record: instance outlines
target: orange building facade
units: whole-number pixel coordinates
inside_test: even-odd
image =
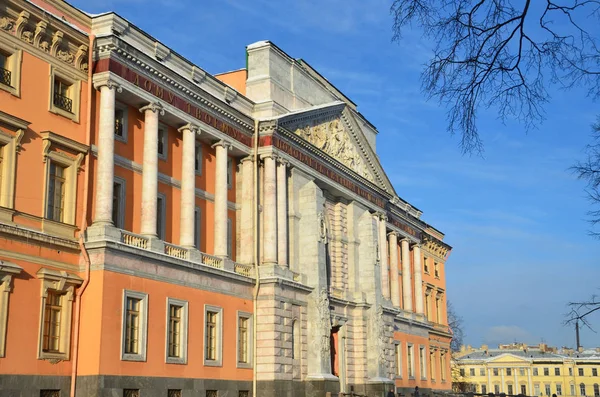
[[[450,390],[449,333],[446,316],[445,263],[450,250],[442,233],[421,220],[421,211],[399,198],[376,157],[376,129],[356,110],[356,105],[306,63],[293,59],[269,41],[247,46],[248,69],[212,76],[113,12],[92,16],[59,0],[6,0],[0,6],[0,395],[21,396],[320,396],[327,392],[373,393],[396,389]]]

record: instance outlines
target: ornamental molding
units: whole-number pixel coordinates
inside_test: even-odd
[[[325,361],[329,360],[330,356],[330,343],[331,321],[331,314],[329,306],[329,300],[327,291],[325,288],[321,288],[315,295],[313,299],[313,303],[318,313],[318,318],[316,319],[318,326],[319,340],[317,342],[322,359]]]
[[[202,109],[211,113],[216,117],[223,117],[236,125],[242,126],[246,133],[252,134],[254,130],[254,126],[249,122],[250,118],[246,122],[240,115],[236,115],[224,107],[215,104],[221,100],[213,96],[200,87],[196,86],[191,89],[176,81],[166,74],[150,65],[151,60],[144,60],[140,57],[149,57],[145,54],[140,55],[132,54],[133,51],[122,47],[130,47],[126,42],[119,41],[118,44],[112,43],[103,43],[97,47],[97,56],[103,58],[110,57],[114,54],[123,62],[136,70],[147,78],[164,84],[189,98],[193,99]],[[192,77],[193,83],[199,84],[196,79]],[[195,69],[195,74],[199,76],[199,69]],[[197,94],[200,89],[205,95]],[[204,79],[205,73],[200,80]],[[176,73],[171,71],[172,75]]]
[[[65,64],[87,75],[88,69],[88,41],[85,35],[69,25],[32,5],[26,9],[15,4],[9,4],[0,15],[0,29],[22,42],[27,44],[29,48],[39,51],[57,60],[59,64]]]
[[[423,232],[422,239],[421,248],[425,251],[439,258],[445,261],[451,249],[448,245],[433,237]]]

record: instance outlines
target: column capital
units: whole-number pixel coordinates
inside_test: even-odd
[[[228,141],[223,139],[221,140],[220,140],[211,145],[211,148],[222,147],[227,150],[231,150],[233,148],[232,144]]]
[[[98,81],[93,83],[95,90],[99,90],[103,87],[107,87],[110,89],[115,89],[117,93],[122,93],[122,86],[109,78],[106,79],[101,80],[103,81]]]
[[[420,242],[412,242],[411,247],[411,249],[419,249],[420,251],[422,244]]]
[[[383,221],[387,221],[388,219],[387,214],[386,214],[382,212],[377,212],[376,215],[379,219],[379,220]]]
[[[286,167],[289,165],[289,161],[285,159],[280,156],[278,156],[277,155],[276,160],[279,166],[280,165]]]
[[[195,134],[199,134],[200,132],[200,130],[198,126],[194,124],[190,123],[188,123],[178,128],[178,132],[184,133],[183,132],[186,130],[188,130],[194,133]]]
[[[272,153],[265,153],[260,155],[260,159],[263,160],[267,159],[271,159],[275,161],[277,161],[278,157],[276,153],[270,152]]]
[[[399,233],[396,231],[392,231],[388,233],[387,232],[388,237],[395,236],[397,238],[399,237]]]
[[[144,113],[145,111],[149,110],[153,112],[158,112],[160,116],[164,116],[165,112],[162,105],[158,103],[150,103],[140,108],[140,112]]]

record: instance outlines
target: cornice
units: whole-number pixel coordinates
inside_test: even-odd
[[[49,246],[58,246],[76,251],[79,250],[78,243],[74,240],[51,236],[42,232],[22,228],[16,225],[11,225],[0,223],[0,233],[22,238],[26,241],[37,241],[48,245]]]

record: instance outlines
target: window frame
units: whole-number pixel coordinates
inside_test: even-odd
[[[122,135],[120,136],[116,134],[116,129],[115,130],[114,139],[121,142],[126,143],[128,142],[128,113],[129,109],[128,105],[118,101],[115,101],[115,124],[117,119],[116,115],[116,111],[119,110],[123,112]],[[115,126],[116,127],[116,123]]]
[[[562,383],[556,383],[555,386],[557,396],[563,395],[562,394]]]
[[[164,134],[162,134],[163,153],[159,153],[158,148],[160,147],[157,142],[157,151],[158,159],[162,160],[167,161],[168,157],[169,147],[168,143],[169,141],[169,127],[163,123],[158,123],[157,139],[161,141],[161,131],[164,131]]]
[[[16,97],[21,97],[21,82],[23,50],[15,45],[10,43],[4,39],[0,37],[0,51],[9,55],[6,57],[8,63],[10,63],[8,70],[11,72],[11,84],[10,86],[0,83],[0,89],[7,92]]]
[[[234,159],[232,157],[228,156],[227,156],[227,189],[230,190],[232,189],[233,185],[234,163]]]
[[[429,362],[430,378],[432,382],[436,382],[436,357],[435,350],[429,349]]]
[[[195,164],[195,174],[199,176],[201,176],[203,171],[203,146],[202,142],[198,141],[195,141],[195,156],[194,160]],[[198,167],[196,167],[196,162],[198,165]]]
[[[555,367],[554,370],[554,376],[558,376],[562,375],[560,373],[560,367]]]
[[[5,260],[0,262],[0,358],[5,357],[6,340],[8,321],[8,316],[10,293],[12,289],[11,287],[12,277],[17,276],[24,270],[16,264]]]
[[[408,379],[415,379],[415,366],[414,349],[414,345],[408,342],[407,347],[407,364],[408,366],[407,371]]]
[[[127,184],[125,179],[114,175],[113,188],[113,197],[114,199],[116,189],[114,189],[114,185],[120,185],[120,192],[116,207],[113,202],[113,211],[117,210],[117,220],[113,219],[114,225],[116,228],[123,229],[125,228],[125,219],[126,197],[126,188]]]
[[[75,275],[64,272],[45,268],[40,268],[36,274],[37,278],[42,282],[40,305],[37,358],[42,360],[59,361],[64,361],[69,360],[72,329],[72,305],[75,293],[75,288],[83,283],[83,279]],[[61,304],[61,322],[62,326],[59,333],[59,352],[43,351],[44,327],[46,311],[46,300],[48,295],[48,291],[52,291],[62,295]]]
[[[166,314],[165,343],[165,362],[169,364],[187,364],[188,354],[188,324],[189,310],[188,301],[167,297],[166,304]],[[181,315],[179,340],[180,352],[180,356],[170,356],[169,352],[170,334],[170,310],[171,306],[179,306],[182,310]]]
[[[506,371],[506,375],[508,376],[512,376],[512,368],[508,368],[508,367],[504,370]]]
[[[509,395],[513,395],[513,384],[509,383],[507,383],[507,394]]]
[[[54,65],[50,65],[50,79],[49,112],[68,118],[79,124],[80,118],[81,86],[81,80],[77,78],[75,74],[58,67]],[[72,100],[72,112],[67,111],[59,107],[54,104],[54,97],[55,83],[56,79],[63,81],[70,86],[70,90],[68,98]]]
[[[587,394],[586,385],[584,383],[580,383],[579,386],[580,390],[579,391],[581,396],[586,396]]]
[[[543,376],[549,376],[549,374],[550,372],[548,367],[544,367],[543,370]]]
[[[227,257],[231,259],[234,259],[232,258],[233,252],[233,237],[232,220],[228,216],[227,221],[227,231],[226,229],[227,235]]]
[[[223,312],[223,308],[221,307],[205,304],[204,307],[204,332],[203,355],[203,364],[206,366],[216,366],[221,367],[223,358],[222,349],[222,340]],[[217,314],[216,335],[216,356],[215,360],[207,358],[207,347],[206,345],[208,324],[207,321],[207,316],[208,312],[212,312]]]
[[[592,376],[598,376],[598,372],[597,368],[592,368]]]
[[[30,123],[29,122],[4,112],[0,111],[0,121],[10,133],[0,129],[0,142],[2,153],[2,168],[0,172],[2,176],[0,191],[0,220],[12,222],[13,218],[15,194],[16,172],[17,155],[21,147],[21,141]]]
[[[399,341],[394,341],[394,352],[395,374],[395,378],[398,379],[402,379],[402,357],[403,359],[402,352],[402,343]]]
[[[157,220],[156,231],[158,239],[165,241],[166,237],[166,194],[158,192],[157,195]]]
[[[585,376],[584,368],[578,368],[578,376]]]
[[[423,259],[423,270],[425,274],[429,274],[429,270],[428,257],[424,256]]]
[[[195,206],[194,211],[194,241],[195,247],[197,250],[201,250],[201,241],[202,231],[201,224],[202,214],[201,209],[199,206]]]
[[[148,305],[148,293],[124,289],[123,291],[122,306],[121,340],[121,361],[128,361],[145,362],[147,359]],[[127,299],[129,298],[139,299],[141,307],[140,310],[140,324],[138,330],[138,339],[140,348],[138,353],[125,353],[126,333],[127,309]]]
[[[426,380],[427,378],[427,368],[426,353],[426,349],[424,345],[419,345],[419,361],[420,379],[422,380]]]
[[[237,311],[236,322],[236,368],[252,368],[253,358],[253,341],[252,339],[254,322],[252,313],[241,311]],[[242,317],[248,321],[247,336],[247,362],[240,361],[240,336],[239,338],[240,320]]]

